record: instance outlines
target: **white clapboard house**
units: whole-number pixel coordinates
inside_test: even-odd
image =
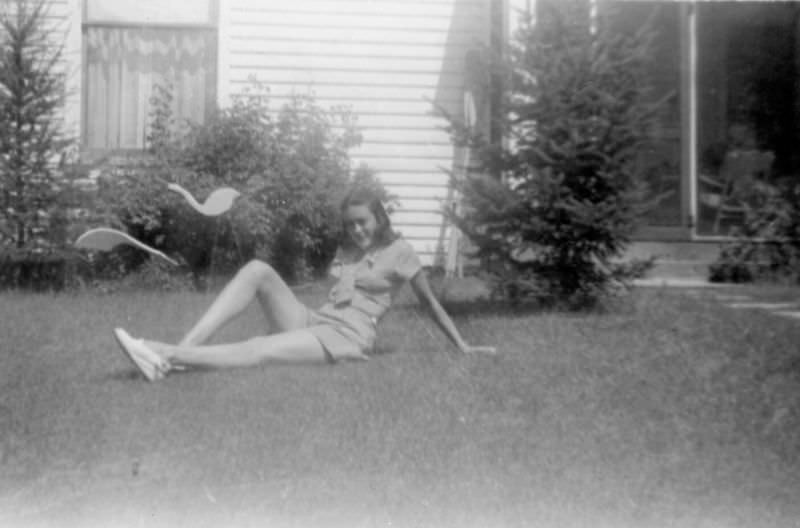
[[[463,154],[453,147],[433,109],[437,105],[477,123],[491,110],[489,99],[470,67],[469,53],[487,44],[501,50],[520,17],[553,0],[487,0],[49,0],[53,38],[63,39],[71,94],[64,117],[80,140],[81,152],[91,154],[144,148],[152,85],[167,73],[174,80],[176,114],[201,122],[214,105],[225,105],[254,78],[268,86],[275,106],[292,93],[314,93],[321,106],[351,106],[363,131],[363,145],[353,152],[355,162],[368,164],[399,199],[400,207],[392,220],[428,264],[445,262],[450,232],[439,211],[448,194],[446,170],[458,165]],[[795,146],[800,124],[800,2],[702,2],[593,0],[592,11],[597,15],[615,7],[614,25],[621,31],[631,31],[653,16],[658,30],[652,65],[658,90],[654,96],[671,95],[660,116],[654,147],[642,153],[642,173],[662,199],[640,239],[680,242],[719,241],[736,225],[743,181],[771,181],[795,177],[800,161]]]

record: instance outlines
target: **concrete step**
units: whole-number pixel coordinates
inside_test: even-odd
[[[713,242],[686,242],[636,241],[629,246],[622,260],[633,259],[644,259],[652,257],[656,257],[656,264],[647,275],[648,278],[669,278],[706,280],[709,273],[709,265],[716,260],[719,253],[719,243]]]
[[[662,260],[658,260],[653,268],[647,274],[648,277],[663,277],[686,278],[701,278],[706,279],[709,274],[709,269],[710,261],[700,260],[671,260],[666,259]]]
[[[717,242],[711,242],[689,241],[685,242],[663,241],[635,241],[630,244],[626,251],[625,258],[645,258],[649,256],[655,256],[663,260],[686,261],[706,261],[710,262],[716,259],[720,250],[720,244]]]

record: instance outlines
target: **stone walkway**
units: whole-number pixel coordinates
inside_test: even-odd
[[[796,302],[773,302],[755,301],[745,295],[715,295],[716,299],[720,301],[728,307],[736,309],[765,310],[775,315],[797,319],[800,319],[800,301]]]
[[[734,293],[738,285],[711,283],[703,279],[693,278],[649,278],[634,281],[635,286],[646,287],[660,287],[685,288],[687,293],[696,296],[710,297],[728,307],[733,309],[766,311],[775,315],[800,320],[800,295],[797,301],[773,301],[765,300],[762,295],[757,299],[743,293]]]

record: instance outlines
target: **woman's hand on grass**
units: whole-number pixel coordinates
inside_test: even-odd
[[[492,346],[473,346],[465,343],[450,317],[442,307],[434,295],[431,289],[424,271],[419,271],[411,280],[411,285],[422,305],[427,307],[433,319],[448,337],[456,346],[461,353],[466,354],[486,354],[493,355],[497,353],[496,348]]]
[[[464,345],[461,349],[462,353],[467,355],[474,354],[481,354],[496,355],[497,351],[496,347],[492,346],[482,346]]]

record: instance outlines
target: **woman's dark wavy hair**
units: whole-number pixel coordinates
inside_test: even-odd
[[[390,218],[383,205],[379,194],[374,190],[367,187],[356,187],[351,190],[342,201],[340,206],[341,224],[340,244],[342,248],[351,249],[355,247],[355,245],[347,233],[344,217],[347,208],[351,206],[367,206],[370,211],[375,217],[378,225],[375,234],[375,241],[378,246],[387,246],[396,240],[399,236],[392,228]]]

